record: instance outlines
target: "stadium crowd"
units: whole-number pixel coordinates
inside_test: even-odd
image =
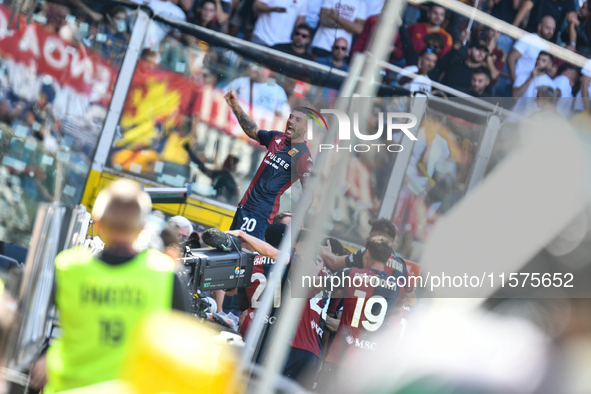
[[[516,41],[504,34],[476,23],[472,27],[468,19],[436,5],[408,6],[389,58],[390,63],[404,68],[409,72],[420,72],[416,83],[412,85],[395,73],[384,73],[384,83],[406,87],[412,91],[431,90],[430,81],[436,81],[462,92],[479,97],[536,97],[536,86],[550,86],[556,97],[588,97],[591,74],[587,67],[580,69],[550,56],[551,63],[535,65],[538,55],[548,49],[547,42],[554,43],[587,57],[591,56],[591,25],[587,2],[582,0],[490,0],[476,3],[478,8],[501,20],[526,30],[530,34]],[[286,1],[236,0],[232,1],[212,0],[132,0],[150,6],[155,14],[190,23],[252,41],[304,59],[345,71],[355,53],[366,50],[385,0],[308,0]],[[66,15],[75,11],[82,12],[82,20],[88,20],[90,33],[84,41],[110,59],[119,60],[128,39],[133,13],[119,7],[107,10],[100,6],[82,6],[82,2],[73,0],[49,5],[47,23],[58,29]],[[219,56],[205,43],[153,22],[144,47],[153,49],[164,44],[171,53],[174,39],[186,46],[198,46],[206,52],[203,77],[222,87],[228,83],[218,70]],[[285,100],[275,93],[267,105],[277,111]],[[161,53],[160,65],[176,70],[174,59]],[[425,66],[425,54],[433,54],[437,59],[430,59]],[[576,101],[574,109],[583,110],[582,101]],[[465,1],[472,6],[474,1]]]
[[[404,24],[400,29],[388,61],[420,76],[411,85],[407,79],[393,73],[385,76],[384,82],[405,87],[412,91],[431,91],[430,81],[437,81],[452,88],[477,97],[537,97],[537,86],[549,86],[541,93],[559,97],[588,97],[591,74],[587,66],[582,70],[545,54],[549,42],[560,45],[587,57],[591,55],[588,2],[573,0],[490,0],[476,3],[478,8],[501,20],[526,30],[530,34],[516,41],[494,29],[487,28],[477,23],[468,31],[469,20],[442,7],[435,5],[417,7],[409,4],[404,15]],[[193,21],[202,26],[242,37],[253,42],[338,69],[346,71],[354,54],[366,50],[384,4],[383,0],[365,1],[355,0],[275,1],[247,0],[227,2],[180,0],[163,1],[153,0],[147,4],[157,13],[183,20]],[[574,110],[583,110],[582,100],[574,104]],[[540,53],[544,53],[546,61],[536,62]]]
[[[293,107],[291,99],[298,94],[299,85],[256,63],[237,73],[236,59],[205,43],[152,20],[142,54],[140,71],[152,72],[157,67],[197,79],[203,84],[224,88],[229,106],[247,137],[266,148],[271,161],[251,160],[250,173],[257,173],[248,189],[235,180],[237,166],[249,158],[222,155],[223,165],[214,170],[199,153],[206,151],[198,139],[209,133],[197,133],[195,114],[147,114],[166,138],[159,135],[128,150],[143,153],[160,144],[159,156],[178,175],[191,161],[211,180],[218,196],[238,208],[230,233],[241,238],[246,247],[259,253],[249,288],[206,294],[211,303],[209,317],[245,335],[252,320],[291,217],[290,212],[279,212],[279,198],[297,177],[305,185],[312,161],[304,136],[306,116],[305,108]],[[523,98],[589,97],[591,65],[582,70],[553,58],[547,51],[547,42],[558,43],[587,56],[591,55],[588,3],[577,4],[572,0],[499,0],[491,0],[477,5],[499,19],[527,29],[531,34],[516,42],[494,30],[475,25],[471,32],[466,30],[469,21],[436,5],[408,8],[388,61],[406,69],[402,74],[384,74],[384,82],[414,91],[435,93],[432,80],[477,97],[504,96]],[[147,3],[155,13],[247,39],[345,72],[354,53],[365,51],[385,1],[340,0],[294,1],[152,0]],[[376,287],[343,287],[329,293],[326,288],[313,288],[295,332],[284,374],[309,388],[324,392],[338,369],[356,367],[357,353],[380,348],[376,334],[391,330],[400,338],[410,308],[414,306],[414,289],[410,286],[393,289],[381,284]],[[365,248],[351,254],[335,237],[318,241],[322,246],[317,262],[301,262],[299,248],[310,234],[303,229],[293,247],[288,270],[299,263],[316,264],[317,275],[375,276],[384,284],[389,277],[408,278],[411,265],[394,252],[398,231],[391,218],[378,218],[366,223],[352,223],[362,229]],[[76,12],[87,30],[79,42],[119,66],[130,35],[133,13],[122,7],[106,10],[101,6],[90,7],[76,0],[59,3],[44,2],[47,27],[66,37],[66,17]],[[51,81],[43,84],[32,100],[22,100],[2,83],[0,117],[17,132],[40,141],[48,151],[64,147],[60,123],[51,116],[56,93]],[[175,260],[182,256],[182,247],[190,240],[192,247],[200,246],[203,229],[177,216],[149,227],[139,237],[135,252],[128,251],[128,260],[145,247],[157,248]],[[469,162],[461,154],[456,136],[431,116],[424,124],[411,159],[417,168],[425,160],[425,174],[413,174],[426,188],[429,180],[438,179],[434,163],[429,165],[428,148],[436,145],[441,161]],[[11,196],[6,209],[23,209],[9,189],[19,189],[25,168],[9,178],[9,161],[0,170],[0,192]],[[285,132],[260,130],[247,113],[256,118],[274,113],[286,116]],[[534,100],[516,100],[516,110],[527,115],[536,110]],[[571,101],[557,108],[564,115],[585,108],[583,103]],[[372,174],[391,163],[360,163],[358,167]],[[276,303],[266,328],[274,324],[281,302]],[[411,219],[396,216],[398,229],[406,228]],[[429,195],[431,206],[453,204]],[[198,65],[187,60],[190,54],[200,54]],[[178,300],[179,309],[189,309],[187,300]],[[155,168],[147,166],[140,171],[143,176]],[[122,127],[120,141],[131,127]],[[169,128],[172,118],[183,119]],[[14,157],[15,146],[5,157]],[[242,109],[241,104],[250,104],[249,110]],[[410,209],[401,205],[397,211]]]

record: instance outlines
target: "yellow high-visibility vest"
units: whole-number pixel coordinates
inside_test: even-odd
[[[110,265],[80,250],[72,249],[59,254],[56,260],[56,300],[62,334],[51,346],[47,354],[48,383],[45,389],[46,394],[85,386],[118,378],[128,343],[140,321],[150,313],[171,309],[174,278],[174,263],[169,257],[155,250],[146,250],[128,262],[118,265]]]

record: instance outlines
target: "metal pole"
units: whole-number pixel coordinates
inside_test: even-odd
[[[483,178],[498,134],[501,124],[501,120],[499,116],[493,113],[489,118],[487,123],[487,127],[480,142],[478,151],[472,171],[467,184],[466,193],[467,193],[479,185]]]
[[[397,156],[395,163],[389,178],[387,187],[379,213],[379,217],[392,218],[395,208],[398,196],[400,192],[415,142],[404,134],[401,143],[404,148]],[[427,108],[427,99],[426,95],[421,97],[415,96],[412,100],[410,112],[417,117],[417,124],[410,130],[413,135],[417,135]]]
[[[138,8],[138,14],[119,73],[103,129],[98,142],[95,156],[92,165],[92,170],[100,172],[103,170],[120,118],[135,69],[137,63],[142,49],[142,45],[150,22],[149,14]]]

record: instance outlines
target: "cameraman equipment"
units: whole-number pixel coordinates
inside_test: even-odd
[[[192,191],[192,187],[191,184],[187,184],[186,187],[179,188],[171,187],[145,188],[144,185],[141,185],[143,190],[150,195],[153,204],[157,204],[174,203],[182,204],[186,203],[187,197],[191,195]]]
[[[185,266],[190,269],[188,285],[189,291],[193,294],[199,294],[200,291],[209,290],[243,288],[250,285],[254,262],[255,253],[245,250],[236,250],[229,252],[224,252],[211,248],[207,248],[191,249],[187,248],[182,259]]]
[[[191,249],[197,249],[202,247],[199,237],[198,233],[194,232],[189,235],[188,240],[181,244],[182,248],[188,247]]]
[[[223,232],[219,230],[214,228],[210,228],[203,232],[202,237],[204,243],[210,246],[215,248],[220,251],[229,252],[233,250],[238,251],[242,250],[242,243],[239,238],[229,234]]]

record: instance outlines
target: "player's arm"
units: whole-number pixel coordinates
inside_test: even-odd
[[[241,230],[232,230],[225,232],[227,233],[241,238],[245,242],[251,246],[255,251],[264,256],[272,259],[277,260],[279,256],[280,252],[279,250],[267,243],[263,241],[248,234]]]
[[[265,2],[258,0],[254,2],[253,9],[257,14],[264,13],[269,13],[273,12],[284,13],[286,12],[286,9],[282,7],[278,7],[270,6]]]
[[[189,143],[184,143],[183,147],[188,154],[191,161],[197,164],[198,167],[202,173],[211,178],[213,175],[213,171],[207,168],[204,164],[198,157],[191,149]]]
[[[260,143],[258,136],[259,127],[254,121],[254,120],[247,115],[241,107],[238,102],[236,94],[233,90],[230,90],[224,97],[226,101],[232,110],[236,117],[242,129],[248,137]]]
[[[536,68],[534,68],[531,73],[529,78],[519,87],[514,87],[512,90],[512,95],[514,98],[518,98],[523,96],[527,89],[536,77],[544,74],[544,72],[540,71]]]
[[[337,256],[332,253],[332,249],[329,244],[330,241],[327,241],[327,246],[321,246],[319,251],[322,258],[326,267],[332,271],[336,271],[341,270],[347,267],[352,267],[363,268],[362,256],[363,258],[364,249],[359,250],[352,254],[345,256]]]
[[[330,270],[334,272],[343,269],[347,267],[346,260],[347,256],[338,256],[332,253],[331,247],[329,243],[331,241],[327,241],[327,246],[320,246],[319,253],[323,261],[325,266]]]
[[[326,8],[322,7],[319,16],[319,25],[324,26],[330,28],[336,28],[337,24],[336,19],[331,17],[331,8]]]
[[[340,322],[340,315],[339,318],[333,318],[327,315],[325,323],[325,327],[330,331],[332,332],[336,332],[339,326]]]

